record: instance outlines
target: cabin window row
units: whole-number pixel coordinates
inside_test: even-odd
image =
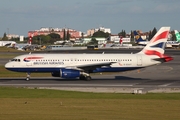
[[[133,61],[130,59],[64,59],[62,60],[35,60],[38,61]]]

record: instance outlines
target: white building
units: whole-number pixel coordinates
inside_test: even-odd
[[[110,28],[98,27],[100,28],[96,28],[88,30],[87,29],[87,34],[88,36],[92,36],[95,32],[99,31],[99,30],[104,32],[107,33],[111,33],[111,29]]]
[[[110,41],[112,41],[116,43],[119,43],[120,39],[118,35],[112,35],[114,36],[110,36]],[[122,38],[123,43],[130,43],[131,41],[132,40],[128,37],[124,38]]]
[[[14,38],[18,38],[20,36],[18,35],[13,34],[9,34],[7,35],[8,39]]]
[[[98,42],[98,44],[105,44],[107,42],[106,38],[95,38]],[[92,39],[93,38],[84,38],[83,41],[84,45],[85,44],[89,43]]]
[[[24,36],[20,36],[20,41],[24,41]]]

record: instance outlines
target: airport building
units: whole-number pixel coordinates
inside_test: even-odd
[[[81,31],[73,30],[75,29],[63,28],[42,28],[38,30],[29,31],[28,33],[28,37],[33,36],[31,37],[41,35],[47,35],[53,33],[59,34],[62,39],[64,36],[64,31],[69,32],[69,33],[71,37],[71,39],[79,39],[81,37],[82,33]]]
[[[21,36],[14,34],[7,34],[8,39],[15,38],[19,38]]]
[[[95,32],[100,31],[102,31],[106,33],[111,33],[111,29],[110,28],[98,27],[100,28],[95,28],[87,30],[87,36],[92,36]]]

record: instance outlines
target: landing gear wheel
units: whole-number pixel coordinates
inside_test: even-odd
[[[31,79],[28,77],[27,76],[26,81],[29,81]]]
[[[85,80],[86,79],[85,76],[82,75],[78,78],[81,80]]]
[[[30,79],[30,74],[32,73],[28,72],[27,74],[26,81],[29,81]]]
[[[87,76],[85,77],[86,81],[90,81],[91,79],[91,77],[89,76]]]

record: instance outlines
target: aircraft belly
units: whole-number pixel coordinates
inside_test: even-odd
[[[59,71],[60,69],[61,68],[47,67],[37,67],[39,68],[31,67],[27,67],[21,68],[23,67],[19,68],[21,67],[15,67],[17,68],[14,67],[12,68],[5,68],[12,71],[23,72],[50,72]]]

